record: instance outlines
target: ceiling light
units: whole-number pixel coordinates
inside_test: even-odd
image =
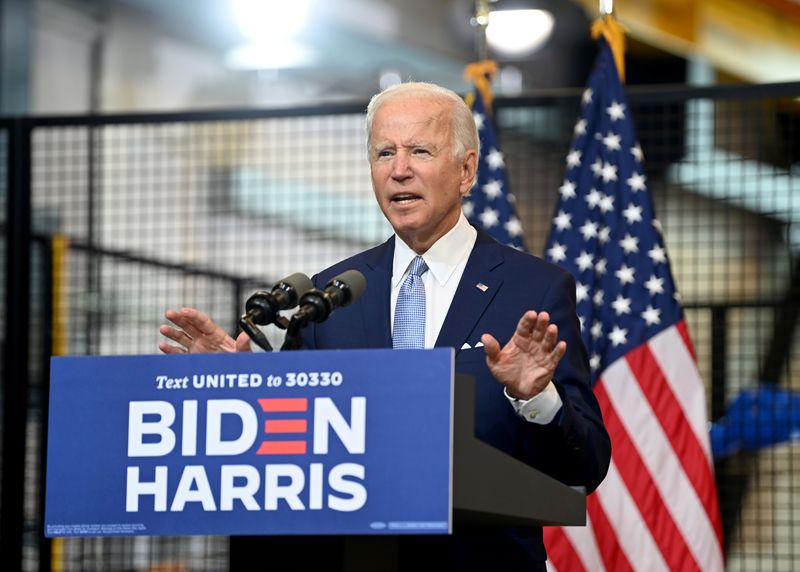
[[[538,9],[525,9],[521,10],[494,10],[489,13],[489,21],[486,31],[486,39],[490,48],[502,55],[518,57],[532,54],[544,45],[551,35],[555,24],[555,19],[549,11]]]
[[[254,42],[275,44],[283,40],[294,38],[304,27],[308,14],[310,0],[231,0],[231,5],[236,23],[245,37]]]

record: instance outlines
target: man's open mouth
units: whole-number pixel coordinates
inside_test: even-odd
[[[403,204],[407,204],[421,199],[422,198],[418,195],[407,193],[400,194],[394,195],[391,199],[392,202]]]

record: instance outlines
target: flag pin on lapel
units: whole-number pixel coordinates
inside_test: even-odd
[[[476,284],[476,287],[482,291],[482,292],[486,292],[488,290],[488,286],[480,282]]]

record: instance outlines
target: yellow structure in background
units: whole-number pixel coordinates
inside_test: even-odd
[[[704,57],[717,69],[752,83],[764,83],[796,80],[800,56],[800,4],[790,0],[658,0],[616,0],[613,9],[631,37],[669,52],[686,57],[695,55]],[[592,18],[598,13],[597,0],[576,0]]]

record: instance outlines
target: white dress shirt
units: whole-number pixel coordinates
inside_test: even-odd
[[[433,348],[438,337],[477,237],[477,232],[468,222],[462,212],[456,225],[428,249],[422,256],[429,270],[422,275],[426,298],[425,329],[425,348]],[[517,400],[504,393],[519,416],[531,422],[541,424],[549,423],[559,411],[562,405],[561,399],[552,381],[541,393],[528,400]],[[410,269],[411,262],[418,255],[395,234],[395,245],[391,286],[391,323],[394,323],[396,303],[401,286]]]

